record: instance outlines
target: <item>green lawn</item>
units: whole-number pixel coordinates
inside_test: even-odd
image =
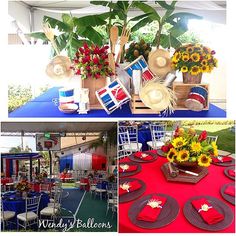
[[[72,183],[62,183],[62,187],[65,188],[75,188],[75,183],[74,182]]]
[[[217,145],[218,145],[218,149],[221,150],[227,151],[231,153],[235,153],[235,133],[231,131],[230,130],[231,125],[211,125],[207,124],[209,125],[195,125],[194,127],[197,132],[198,133],[199,133],[204,130],[206,130],[207,131],[209,136],[218,136]],[[189,128],[189,126],[184,126],[184,128]]]

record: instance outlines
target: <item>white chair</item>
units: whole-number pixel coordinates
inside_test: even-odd
[[[118,158],[120,159],[128,156],[132,154],[132,153],[131,149],[132,150],[130,141],[128,131],[124,131],[126,132],[119,132],[118,135],[119,136],[118,141]]]
[[[107,199],[107,203],[106,216],[108,213],[110,208],[111,209],[113,213],[113,209],[116,204],[117,207],[118,201],[117,192],[113,192],[111,196],[112,197]]]
[[[23,227],[26,231],[26,228],[31,226],[32,225],[37,224],[38,226],[38,214],[39,204],[41,199],[41,195],[37,197],[28,198],[27,197],[25,201],[26,207],[26,211],[17,215],[17,229],[19,229],[19,226]]]
[[[6,227],[9,223],[13,223],[14,225],[14,222],[9,221],[14,218],[16,213],[13,211],[4,211],[2,201],[1,202],[1,219],[2,227],[1,231],[4,231]]]
[[[138,140],[138,127],[137,125],[133,125],[131,126],[119,126],[119,132],[123,133],[127,131],[128,131],[129,138],[130,142],[130,144],[124,145],[125,150],[126,149],[130,149],[131,147],[131,152],[135,152],[140,151],[142,147],[142,143],[139,143]]]
[[[58,216],[60,212],[61,206],[60,202],[61,196],[61,192],[56,192],[58,193],[55,193],[54,201],[53,203],[49,203],[50,205],[50,206],[43,208],[40,212],[40,219],[41,221],[42,217],[46,218],[49,217],[53,222],[54,224],[55,222],[55,220]]]
[[[63,190],[59,189],[58,189],[53,198],[50,198],[50,202],[48,203],[48,207],[55,207],[59,209],[60,207],[61,209],[61,204],[62,194]]]
[[[166,126],[168,126],[164,123],[160,123],[156,124],[151,123],[150,125],[150,129],[151,133],[152,141],[147,142],[149,149],[158,149],[162,147],[165,143],[167,141],[166,136]]]

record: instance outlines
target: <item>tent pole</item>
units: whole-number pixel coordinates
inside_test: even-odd
[[[30,158],[30,181],[32,181],[32,158]]]
[[[40,174],[40,159],[38,159],[38,174]]]
[[[52,176],[52,155],[50,150],[48,150],[49,155],[49,159],[50,163],[49,162],[50,172],[50,179]]]

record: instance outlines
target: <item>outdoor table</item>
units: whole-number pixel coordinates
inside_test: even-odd
[[[54,104],[53,99],[58,99],[58,91],[59,87],[53,87],[38,97],[28,102],[24,105],[8,114],[10,118],[22,118],[45,117],[53,117],[80,118],[93,118],[99,117],[103,118],[108,117],[114,118],[123,117],[160,117],[160,114],[132,114],[128,103],[122,106],[122,109],[118,109],[109,115],[102,109],[89,111],[88,114],[65,114],[59,111],[57,106]],[[172,114],[165,117],[222,117],[226,117],[226,112],[222,109],[212,104],[210,104],[208,111],[203,111],[197,112],[186,110],[177,110]]]
[[[81,178],[80,183],[80,189],[82,189],[86,191],[89,191],[90,186],[89,185],[89,179],[87,178]]]
[[[190,224],[183,214],[183,208],[186,201],[192,197],[197,196],[204,195],[208,195],[217,198],[221,200],[225,203],[231,208],[235,216],[235,207],[223,199],[220,193],[220,189],[222,185],[233,182],[229,178],[224,175],[224,167],[213,165],[211,165],[208,169],[209,172],[207,176],[201,180],[196,184],[191,184],[175,182],[167,182],[161,170],[162,165],[167,162],[167,159],[162,157],[158,157],[156,161],[149,163],[141,163],[142,168],[141,172],[135,175],[130,176],[129,178],[136,178],[141,180],[145,182],[146,186],[146,190],[144,194],[136,200],[140,199],[140,198],[149,194],[156,193],[161,193],[169,195],[176,199],[180,207],[180,211],[177,217],[173,222],[169,224],[164,227],[157,229],[145,229],[138,227],[131,223],[128,217],[128,211],[135,200],[125,203],[121,203],[119,206],[119,232],[122,233],[173,233],[205,233],[209,232],[196,227]],[[235,232],[235,226],[234,221],[229,227],[219,232],[222,233],[231,233]],[[121,162],[125,162],[129,161],[128,157],[119,161]]]
[[[14,191],[15,192],[10,192],[6,193],[2,196],[2,200],[3,206],[4,211],[14,211],[16,214],[13,222],[17,223],[17,218],[16,218],[18,214],[23,213],[25,212],[26,204],[25,199],[24,199],[21,197],[16,196],[16,192]],[[49,200],[49,195],[45,193],[40,193],[41,194],[41,198],[39,206],[39,211],[48,206]],[[39,193],[36,192],[31,192],[31,197],[35,196],[39,196]],[[13,200],[9,199],[12,198],[13,198]]]

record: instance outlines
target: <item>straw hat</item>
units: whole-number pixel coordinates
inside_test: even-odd
[[[163,49],[156,49],[156,50],[150,53],[149,52],[148,63],[149,67],[152,72],[158,76],[162,78],[166,76],[168,73],[172,71],[171,64],[171,60],[169,52]]]
[[[46,70],[46,74],[51,78],[55,80],[59,80],[71,78],[73,75],[74,74],[72,69],[70,68],[71,66],[71,62],[69,58],[65,56],[63,56],[57,55],[59,56],[55,56],[47,66]]]
[[[167,110],[173,111],[173,106],[175,102],[175,96],[172,90],[166,87],[166,86],[155,80],[152,80],[144,85],[141,89],[139,93],[140,98],[144,104],[145,105],[150,108],[154,111],[158,112],[162,111]]]

